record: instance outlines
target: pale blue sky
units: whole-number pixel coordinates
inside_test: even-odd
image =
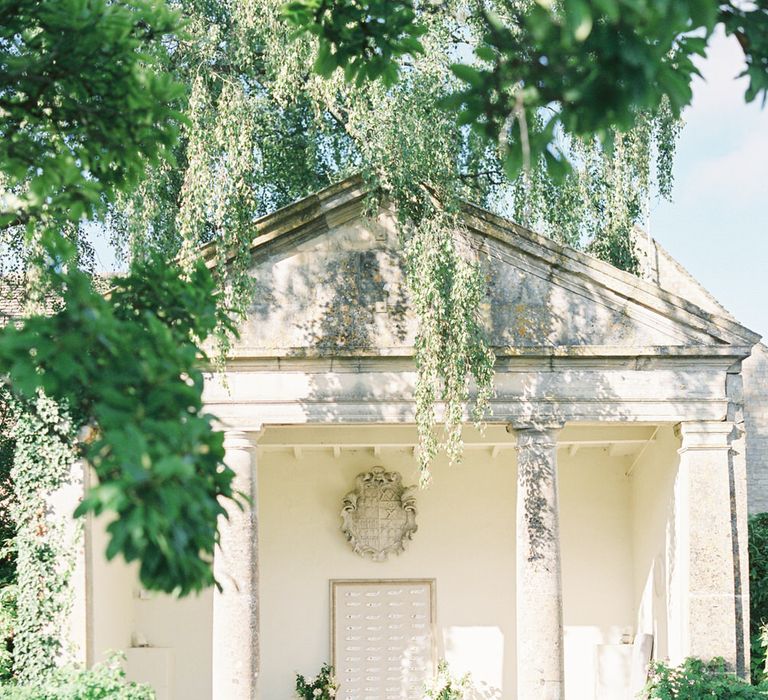
[[[719,36],[713,39],[711,58],[699,65],[705,80],[696,79],[692,106],[684,114],[686,124],[681,135],[674,169],[675,181],[672,203],[660,202],[651,208],[650,233],[744,325],[768,338],[768,106],[763,110],[757,102],[746,106],[743,96],[746,81],[734,79],[741,71],[741,52],[735,40]]]

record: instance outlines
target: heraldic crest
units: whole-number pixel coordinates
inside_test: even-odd
[[[379,466],[356,476],[356,489],[344,496],[342,512],[342,531],[356,554],[367,556],[376,561],[384,561],[390,553],[399,553],[404,551],[406,541],[412,538],[417,529],[416,522],[415,487],[403,487],[402,476],[397,472],[389,472]]]

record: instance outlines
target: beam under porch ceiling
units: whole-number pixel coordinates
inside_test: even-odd
[[[259,442],[259,450],[264,451],[287,451],[300,460],[305,452],[311,450],[330,451],[338,459],[343,451],[360,450],[372,452],[374,456],[380,457],[385,450],[408,450],[416,458],[418,445],[416,430],[413,426],[268,426]],[[610,456],[627,456],[626,449],[634,457],[632,465],[627,472],[628,476],[650,443],[655,440],[660,426],[645,424],[569,424],[561,431],[557,449],[567,450],[568,456],[573,457],[579,450],[589,448],[606,448]],[[465,450],[485,450],[493,460],[503,451],[515,449],[516,445],[514,438],[507,433],[504,425],[490,424],[482,434],[470,425],[464,431]]]

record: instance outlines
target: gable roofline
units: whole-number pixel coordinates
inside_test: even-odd
[[[329,230],[334,226],[352,219],[360,213],[360,206],[370,192],[361,175],[356,174],[278,209],[257,219],[253,225],[255,232],[249,248],[252,253],[278,239],[291,234],[306,233],[320,233]],[[215,241],[201,247],[202,256],[209,268],[215,267],[218,263]],[[229,262],[235,255],[235,250],[229,250],[225,259]]]
[[[619,297],[672,320],[695,331],[707,334],[719,343],[734,346],[746,355],[762,337],[729,316],[711,313],[683,298],[585,253],[541,235],[473,204],[463,202],[462,217],[468,229],[476,234],[496,241],[528,257],[538,260],[555,273],[563,272],[592,287],[599,286]],[[254,222],[255,234],[250,245],[252,255],[281,244],[289,244],[296,239],[323,233],[358,216],[370,189],[358,173],[262,217]],[[215,267],[218,261],[214,242],[201,248],[208,267]],[[229,251],[226,260],[234,258],[234,251]]]
[[[542,260],[554,270],[563,270],[592,283],[597,283],[620,297],[675,320],[698,331],[702,331],[725,343],[751,347],[761,339],[760,335],[747,328],[728,315],[714,314],[679,296],[597,258],[534,232],[475,205],[464,203],[465,222],[470,229],[504,242],[528,255]]]

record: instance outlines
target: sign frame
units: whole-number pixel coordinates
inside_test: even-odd
[[[424,586],[428,587],[429,603],[429,626],[431,643],[430,648],[430,660],[433,671],[437,669],[438,653],[438,643],[436,631],[436,578],[404,578],[384,579],[379,578],[375,579],[329,579],[330,608],[330,634],[331,664],[334,668],[336,677],[339,678],[338,651],[336,643],[337,635],[337,601],[340,593],[345,586],[368,587],[372,588],[386,586]]]

